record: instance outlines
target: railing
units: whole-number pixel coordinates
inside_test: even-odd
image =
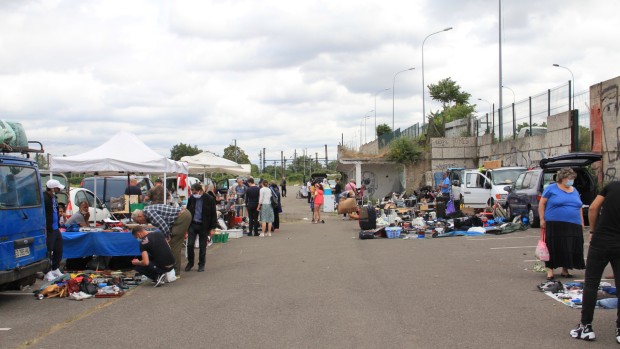
[[[549,116],[569,111],[572,100],[571,87],[570,83],[549,89],[545,92],[505,105],[501,110],[501,123],[500,119],[500,109],[497,108],[491,112],[477,116],[472,136],[480,136],[490,132],[494,132],[494,138],[498,141],[508,140],[516,138],[519,125],[527,124],[541,126],[546,124]],[[577,118],[579,127],[576,134],[578,141],[575,150],[589,150],[590,142],[582,138],[589,137],[589,131],[587,135],[584,129],[589,129],[590,122],[589,105],[589,89],[575,94],[574,106],[577,111]],[[380,149],[389,145],[392,140],[401,136],[405,136],[414,138],[426,133],[427,125],[421,126],[417,123],[403,130],[398,129],[393,132],[380,136],[378,145]],[[478,110],[482,109],[479,105]]]

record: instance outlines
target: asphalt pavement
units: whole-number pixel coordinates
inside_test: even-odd
[[[579,322],[580,311],[557,302],[537,290],[535,286],[545,280],[545,273],[533,272],[535,247],[539,234],[538,228],[498,236],[359,240],[357,221],[344,221],[336,214],[324,214],[325,224],[311,224],[309,207],[304,199],[295,199],[296,187],[290,186],[288,198],[283,198],[282,230],[269,238],[245,237],[214,245],[208,250],[206,271],[183,273],[178,281],[154,289],[146,282],[119,299],[94,299],[79,301],[64,299],[35,300],[27,291],[0,293],[0,348],[102,348],[106,347],[195,348],[531,348],[535,347],[606,348],[617,346],[614,335],[616,310],[596,309],[593,326],[599,339],[589,344],[569,337],[569,330]],[[583,271],[573,271],[576,280],[583,278]]]

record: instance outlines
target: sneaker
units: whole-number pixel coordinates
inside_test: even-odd
[[[164,284],[165,283],[164,279],[166,275],[165,273],[159,276],[156,281],[154,287],[159,287],[159,286]]]
[[[617,328],[616,331],[616,339],[617,343],[619,343],[620,345],[620,328]]]
[[[264,237],[265,236],[264,233],[260,233],[259,237]]]
[[[212,240],[210,236],[208,236],[207,239],[207,247],[209,247],[213,244]]]
[[[79,294],[79,292],[76,292],[72,293],[67,297],[71,300],[81,301],[82,299]]]
[[[266,236],[271,237],[272,235],[272,233],[270,232],[266,234],[268,235]]]
[[[581,339],[589,341],[595,339],[595,334],[593,331],[592,326],[591,324],[585,325],[583,325],[579,324],[576,328],[570,331],[571,338],[572,337],[577,339]]]
[[[81,299],[88,299],[93,297],[93,295],[80,291],[78,294]]]
[[[56,277],[52,271],[50,271],[46,273],[44,277],[44,281],[50,282],[56,279]]]

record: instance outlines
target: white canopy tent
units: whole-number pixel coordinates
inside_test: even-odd
[[[119,175],[137,173],[163,173],[165,178],[167,174],[188,173],[187,165],[183,162],[175,161],[155,152],[133,134],[125,131],[120,131],[109,140],[98,147],[81,154],[64,157],[51,157],[50,172],[67,172],[90,173],[97,175]]]
[[[155,152],[133,134],[122,130],[106,142],[98,147],[81,154],[64,157],[52,157],[50,167],[51,172],[66,172],[93,173],[99,175],[114,175],[136,173],[161,173],[165,174],[178,173],[188,174],[188,169],[185,163],[172,160]]]
[[[233,161],[217,156],[213,153],[208,151],[204,151],[196,155],[181,157],[180,161],[183,161],[187,163],[189,173],[225,173],[235,175],[245,175],[251,173],[246,168]]]

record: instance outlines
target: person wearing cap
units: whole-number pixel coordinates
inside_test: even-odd
[[[205,267],[207,242],[210,236],[212,236],[217,226],[217,218],[216,203],[212,196],[205,193],[200,183],[194,183],[191,188],[192,196],[188,197],[187,210],[192,214],[192,220],[188,230],[187,255],[188,262],[185,268],[186,273],[190,271],[194,264],[194,247],[197,235],[199,240],[198,272],[203,272]]]
[[[62,236],[59,230],[59,216],[58,203],[56,194],[65,188],[58,180],[50,179],[46,184],[46,190],[44,193],[44,202],[46,218],[46,237],[48,256],[50,260],[50,264],[44,277],[45,281],[51,281],[63,274],[59,269],[61,260],[62,260],[63,248]]]
[[[180,276],[180,269],[182,254],[183,243],[185,239],[185,235],[192,220],[192,215],[188,210],[182,207],[177,207],[169,205],[158,204],[146,206],[143,210],[135,210],[132,214],[132,220],[139,224],[145,224],[150,223],[161,231],[168,240],[175,259],[175,263],[174,267],[176,275]]]
[[[164,204],[164,192],[167,192],[167,203],[170,204],[172,199],[169,191],[165,190],[162,179],[159,178],[155,180],[155,186],[148,191],[144,201],[151,201],[152,204]]]

